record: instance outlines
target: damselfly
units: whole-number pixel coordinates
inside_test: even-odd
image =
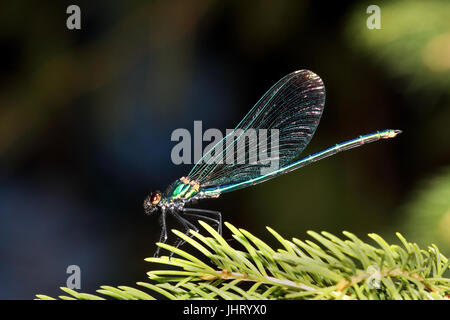
[[[199,230],[188,218],[201,218],[215,223],[220,234],[222,230],[222,219],[220,211],[216,211],[191,208],[186,206],[196,200],[208,198],[217,198],[223,193],[232,191],[260,183],[340,152],[382,139],[394,138],[402,131],[389,129],[357,137],[295,161],[310,141],[319,123],[325,103],[325,90],[322,80],[313,72],[306,70],[300,70],[289,74],[277,82],[253,107],[230,134],[224,137],[222,141],[208,150],[192,169],[188,175],[177,180],[164,193],[157,191],[148,195],[144,201],[144,209],[147,214],[160,212],[162,230],[159,242],[167,242],[166,214],[170,214],[180,221],[185,229]],[[237,153],[243,152],[247,154],[258,148],[257,142],[245,140],[250,129],[278,129],[277,160],[279,165],[277,169],[264,174],[262,168],[268,163],[229,163],[221,161],[216,161],[219,157],[223,157],[229,147],[223,148],[226,144],[227,137],[231,135],[236,137]],[[159,255],[159,246],[155,254]],[[179,241],[178,246],[183,243]]]

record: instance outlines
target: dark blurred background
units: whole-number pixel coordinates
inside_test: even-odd
[[[368,2],[360,1],[135,1],[59,1],[47,2],[13,1],[2,3],[0,11],[0,299],[32,299],[37,292],[55,296],[61,293],[57,287],[66,285],[68,265],[80,265],[82,292],[93,292],[101,285],[130,285],[146,279],[145,272],[154,267],[142,259],[153,254],[160,231],[156,217],[145,217],[142,207],[143,199],[150,190],[164,189],[173,181],[189,172],[190,165],[175,166],[169,155],[175,143],[170,141],[172,131],[179,128],[193,129],[193,120],[203,120],[203,128],[233,128],[265,91],[286,74],[299,69],[310,69],[322,77],[327,91],[326,107],[316,134],[305,152],[309,154],[356,136],[387,128],[402,129],[404,133],[396,139],[376,143],[343,153],[265,183],[200,203],[196,207],[221,210],[224,219],[274,244],[264,226],[270,226],[286,237],[306,238],[305,230],[326,231],[339,234],[346,229],[367,240],[366,233],[375,232],[393,240],[395,231],[401,231],[406,238],[425,246],[436,243],[446,254],[450,254],[450,2],[444,1],[378,1],[381,11],[381,30],[369,30],[366,26]],[[66,9],[71,3],[81,7],[81,30],[68,30]]]

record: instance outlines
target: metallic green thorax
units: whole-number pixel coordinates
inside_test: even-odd
[[[184,199],[182,200],[187,200],[189,199],[198,193],[195,186],[191,184],[187,184],[179,180],[178,180],[171,189],[168,193],[167,196],[168,200],[170,201]]]

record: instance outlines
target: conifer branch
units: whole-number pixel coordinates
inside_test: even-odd
[[[67,288],[60,288],[69,295],[62,295],[58,298],[70,300],[77,299],[87,300],[108,298],[125,300],[184,299],[228,299],[232,300],[253,299],[382,299],[390,300],[407,299],[450,299],[450,279],[443,274],[449,269],[450,260],[443,255],[434,244],[425,249],[419,248],[417,244],[408,242],[401,234],[397,233],[401,245],[389,244],[377,234],[369,234],[375,245],[364,242],[350,232],[344,232],[345,240],[326,232],[307,232],[314,239],[303,241],[296,238],[288,241],[271,228],[267,228],[282,247],[276,250],[244,229],[239,229],[228,223],[224,223],[232,233],[233,238],[245,249],[241,250],[232,247],[207,223],[198,221],[209,234],[209,238],[191,230],[189,236],[177,230],[172,230],[178,237],[197,250],[198,257],[168,244],[158,243],[157,245],[173,253],[173,257],[164,256],[145,259],[146,261],[168,266],[159,270],[148,271],[148,275],[152,283],[142,282],[136,283],[142,290],[126,286],[113,287],[109,286],[102,286],[97,291],[100,296],[78,292]],[[37,299],[55,299],[45,295],[36,295]]]

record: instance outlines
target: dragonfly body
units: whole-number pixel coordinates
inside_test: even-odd
[[[252,163],[236,164],[203,161],[208,157],[216,160],[228,151],[229,146],[222,150],[226,137],[207,152],[196,164],[188,175],[177,180],[163,193],[157,191],[150,194],[144,201],[144,210],[148,214],[160,211],[162,228],[160,242],[167,242],[166,214],[171,214],[181,222],[186,229],[199,230],[188,218],[199,218],[211,221],[217,224],[218,230],[221,234],[222,218],[220,212],[209,210],[190,208],[189,204],[198,200],[208,198],[217,198],[223,193],[245,188],[263,182],[340,152],[382,139],[394,138],[402,131],[389,129],[365,135],[340,143],[321,151],[300,159],[295,160],[310,141],[319,123],[325,101],[325,90],[321,79],[311,71],[305,70],[300,70],[287,75],[275,84],[255,105],[234,130],[231,134],[236,134],[237,141],[245,142],[245,134],[250,129],[279,129],[279,167],[267,173],[262,173],[261,169],[264,165]],[[259,148],[256,143],[249,142],[242,144],[243,149],[238,147],[238,152],[247,154]],[[159,255],[159,246],[155,254]]]

